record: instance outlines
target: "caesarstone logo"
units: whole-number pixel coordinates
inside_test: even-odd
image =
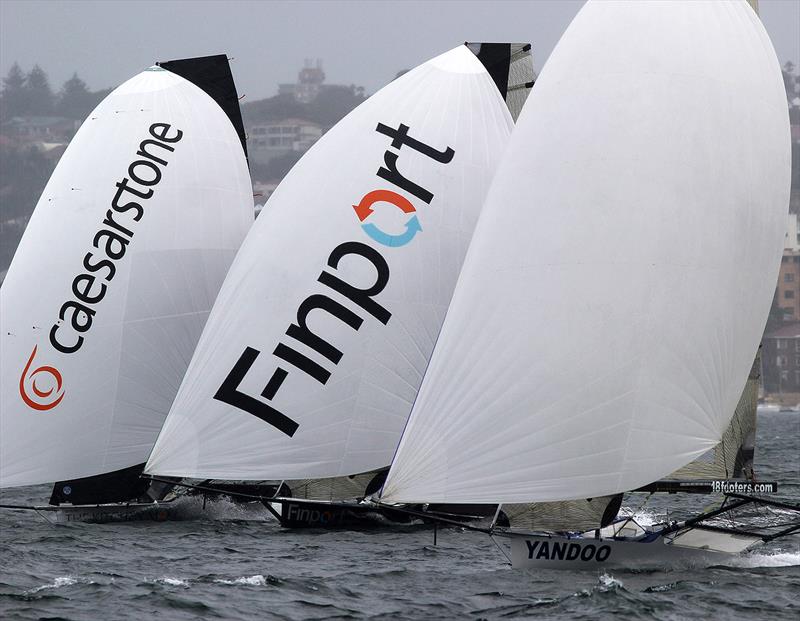
[[[19,391],[23,400],[30,408],[40,411],[50,410],[58,405],[64,397],[63,382],[61,374],[55,367],[47,365],[41,366],[31,370],[38,346],[34,346],[33,350],[25,366],[19,382]],[[39,384],[40,380],[43,384]]]
[[[353,206],[361,230],[375,245],[356,240],[342,242],[331,251],[326,265],[316,281],[326,289],[312,293],[300,303],[296,313],[296,321],[285,330],[286,342],[282,338],[271,354],[277,359],[275,371],[267,380],[259,398],[240,391],[239,387],[261,352],[257,349],[247,346],[222,382],[213,398],[259,418],[291,438],[299,426],[297,422],[262,400],[272,401],[292,370],[292,377],[298,371],[325,385],[335,370],[329,366],[339,364],[345,352],[309,328],[307,319],[312,310],[324,311],[357,332],[368,315],[386,326],[392,313],[374,298],[386,288],[390,278],[390,264],[385,256],[386,248],[397,249],[407,247],[422,231],[415,206],[410,199],[393,190],[378,187],[369,191]],[[433,201],[435,194],[398,171],[399,152],[404,145],[430,159],[429,164],[449,164],[456,153],[451,147],[439,150],[409,135],[410,126],[401,123],[396,130],[379,122],[375,131],[392,139],[376,175],[385,182],[427,205]],[[403,233],[390,233],[367,221],[374,212],[373,206],[380,203],[391,205],[409,216]],[[340,277],[338,267],[343,257],[355,257],[374,268],[374,282],[366,288],[357,287]],[[322,364],[294,348],[296,341],[328,361]],[[346,300],[356,307],[346,306],[339,300]]]
[[[80,351],[102,301],[106,295],[117,272],[117,262],[123,259],[134,237],[136,226],[144,216],[146,202],[155,194],[155,188],[162,179],[162,169],[168,166],[167,156],[176,150],[174,144],[182,139],[184,132],[166,123],[152,123],[148,129],[148,137],[141,141],[135,159],[128,167],[128,176],[115,184],[116,190],[102,223],[92,239],[92,247],[82,259],[82,271],[71,281],[71,297],[60,306],[58,318],[49,331],[49,343],[58,353],[70,355]],[[56,407],[64,398],[63,379],[56,367],[47,365],[31,370],[38,346],[35,346],[20,378],[20,394],[25,404],[36,410],[48,410]],[[41,385],[45,374],[52,378],[47,388]]]

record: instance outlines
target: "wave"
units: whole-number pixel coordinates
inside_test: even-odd
[[[275,521],[264,506],[259,502],[236,502],[225,496],[205,500],[200,496],[182,496],[173,501],[175,518],[179,520],[188,520],[203,519],[219,521],[262,521],[271,522]]]
[[[604,572],[598,575],[597,583],[589,588],[584,588],[579,591],[573,593],[570,597],[592,597],[596,593],[607,593],[621,590],[625,590],[623,582],[607,572]]]
[[[25,591],[25,594],[31,594],[50,589],[55,589],[76,584],[80,582],[86,584],[94,584],[93,580],[86,579],[82,579],[69,575],[56,577],[52,583],[48,583]]]
[[[604,572],[598,576],[598,586],[600,590],[611,590],[623,587],[624,586],[622,581],[609,574]]]
[[[241,577],[231,580],[225,579],[215,579],[214,582],[217,583],[231,585],[242,585],[261,586],[265,586],[272,581],[272,576],[256,575]]]
[[[632,517],[637,523],[643,527],[646,527],[659,524],[663,524],[667,518],[666,514],[649,508],[641,509],[635,509],[627,507],[622,507],[619,513],[620,517]]]
[[[752,553],[736,557],[731,564],[737,567],[747,568],[764,567],[783,567],[796,566],[800,565],[800,551],[789,552],[781,551],[776,552]]]
[[[161,584],[169,586],[179,586],[184,588],[188,588],[189,584],[188,580],[170,576],[163,576],[158,578],[150,580],[147,580],[147,582],[155,584]]]

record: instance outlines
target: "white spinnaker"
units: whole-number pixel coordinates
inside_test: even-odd
[[[2,333],[0,411],[0,486],[14,486],[85,477],[144,463],[176,393],[223,278],[253,220],[252,193],[247,165],[239,138],[227,116],[211,97],[186,79],[154,66],[123,84],[102,101],[80,128],[57,166],[32,215],[0,291]],[[184,133],[177,142],[167,143],[174,151],[149,143],[144,150],[162,160],[160,182],[148,187],[131,182],[130,186],[151,198],[141,200],[125,189],[118,206],[137,200],[145,210],[137,223],[133,218],[136,208],[112,213],[112,220],[133,233],[110,281],[104,280],[111,270],[107,267],[90,272],[82,263],[91,251],[90,266],[105,259],[106,236],[93,246],[94,235],[102,229],[115,230],[103,224],[122,179],[131,177],[127,167],[144,157],[135,155],[155,123],[154,133],[174,139],[178,129]],[[81,280],[77,288],[95,298],[104,284],[108,288],[101,300],[86,307],[95,311],[91,328],[81,334],[68,327],[72,311],[59,323],[61,305],[77,298],[71,286],[78,274],[96,275],[97,281]],[[61,325],[57,338],[69,347],[83,335],[83,345],[74,353],[61,353],[50,343],[49,332],[57,322]],[[138,165],[134,172],[147,182],[156,177],[154,170]],[[52,409],[35,409],[25,404],[23,391],[31,401],[45,407],[61,399]],[[21,385],[21,377],[35,347],[36,354]],[[60,390],[53,371],[41,367],[52,367],[62,378]]]
[[[779,264],[788,202],[790,159],[787,109],[779,65],[765,30],[752,9],[743,2],[589,2],[579,13],[548,60],[520,118],[491,189],[435,351],[382,494],[386,502],[521,502],[577,499],[622,492],[659,479],[716,445],[735,410],[766,320]]]
[[[231,479],[303,479],[355,474],[388,465],[417,392],[494,171],[514,125],[504,102],[484,67],[463,45],[418,67],[383,88],[336,125],[302,158],[273,194],[247,238],[226,279],[178,395],[145,470],[160,475]],[[387,285],[371,298],[392,314],[386,325],[347,298],[317,281],[323,269],[362,289],[376,282],[376,267],[360,256],[346,256],[335,269],[328,264],[332,251],[347,241],[368,245],[383,256],[391,273]],[[357,331],[323,310],[310,311],[308,327],[343,354],[337,365],[284,333],[296,319],[301,302],[315,294],[326,296],[356,313],[363,321]],[[251,413],[213,398],[247,347],[259,353],[238,384],[238,391],[281,412],[299,425],[291,437]],[[408,243],[389,248],[368,235],[353,207],[373,190],[389,190],[410,201],[415,211],[406,214],[391,202],[377,201],[365,222],[393,235],[403,235],[410,217],[416,216],[422,228]],[[393,149],[391,138],[375,130],[379,123],[391,128],[408,127],[408,135],[441,152],[454,151],[450,163],[438,162],[406,144]],[[332,373],[325,385],[272,354],[280,342],[304,354]],[[434,194],[429,204],[377,175],[387,153],[399,156],[395,165],[403,176]],[[260,395],[278,367],[289,373],[271,401]]]

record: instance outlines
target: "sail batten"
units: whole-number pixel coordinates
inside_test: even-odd
[[[514,503],[562,501],[616,494],[659,479],[717,445],[739,401],[767,315],[779,262],[788,200],[790,159],[787,111],[779,66],[762,24],[746,3],[589,2],[578,14],[548,60],[524,108],[488,196],[434,354],[381,496],[386,502]]]

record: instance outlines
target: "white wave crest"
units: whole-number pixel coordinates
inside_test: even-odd
[[[603,593],[620,589],[625,587],[622,581],[607,573],[604,572],[598,576],[597,584],[589,588],[584,588],[572,594],[573,597],[592,597],[597,593]]]
[[[217,498],[204,500],[202,496],[182,496],[174,501],[175,514],[177,519],[188,520],[203,519],[223,521],[227,520],[246,521],[274,521],[271,515],[260,502],[236,502],[225,496]]]
[[[779,551],[770,553],[753,553],[735,557],[734,565],[740,567],[752,568],[759,567],[781,567],[796,566],[800,565],[800,551],[790,552]]]
[[[646,588],[644,592],[666,592],[670,591],[675,588],[675,583],[667,583],[669,584],[657,585]]]
[[[168,576],[163,576],[149,581],[149,582],[168,585],[169,586],[178,586],[186,588],[190,587],[188,581],[180,578]]]
[[[664,523],[666,519],[666,515],[664,513],[655,511],[648,508],[635,510],[624,506],[620,511],[619,516],[628,517],[632,516],[637,523],[643,527],[645,527]]]
[[[230,585],[241,585],[264,586],[267,584],[267,578],[262,575],[255,575],[247,577],[240,577],[232,580],[220,579],[215,579],[213,582]]]
[[[609,590],[619,588],[624,586],[622,582],[618,579],[613,576],[608,574],[604,572],[598,578],[598,582],[600,586],[601,590]]]
[[[80,581],[76,578],[68,575],[69,576],[62,576],[56,577],[52,583],[45,584],[26,591],[27,594],[35,593],[43,590],[52,589],[56,589],[61,587],[74,585]],[[93,583],[90,581],[85,581],[88,583]]]

